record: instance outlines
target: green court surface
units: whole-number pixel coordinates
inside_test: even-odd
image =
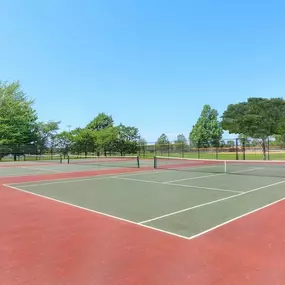
[[[188,239],[222,225],[232,220],[260,209],[285,198],[285,178],[248,175],[238,175],[232,174],[191,171],[163,170],[157,170],[115,175],[109,175],[76,179],[34,182],[15,184],[9,185],[13,188],[49,198],[91,211],[110,216],[143,226],[162,231]],[[71,167],[69,166],[52,166],[53,171],[58,167]],[[145,165],[152,163],[145,161]]]
[[[137,163],[136,158],[132,158],[131,160],[115,162],[109,161],[101,163],[97,161],[79,160],[77,161],[78,163],[72,161],[68,165],[67,160],[63,160],[63,164],[55,161],[45,161],[41,160],[33,161],[21,161],[0,163],[0,177],[19,176],[38,175],[42,174],[65,173],[104,170],[118,168],[128,168],[133,169],[137,168]],[[153,160],[140,160],[140,167],[146,167],[153,166]]]

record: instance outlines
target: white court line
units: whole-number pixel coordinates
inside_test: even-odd
[[[83,207],[78,205],[63,201],[53,198],[49,197],[39,194],[27,191],[7,184],[3,184],[3,186],[8,187],[17,191],[23,192],[32,195],[45,199],[60,203],[69,206],[77,208],[86,211],[94,213],[111,218],[117,220],[118,220],[132,224],[137,226],[146,228],[157,231],[162,233],[167,234],[181,238],[188,240],[188,237],[170,232],[160,229],[155,228],[150,226],[140,224],[136,222],[122,218],[115,216],[102,212]]]
[[[210,168],[214,168],[219,167],[221,168],[221,165],[224,169],[224,163],[222,163],[218,165],[213,165],[199,166],[195,165],[191,166],[191,168],[196,169],[202,169],[206,168],[206,169]],[[189,167],[187,167],[185,168],[189,169]],[[165,164],[166,166],[168,165],[166,164]],[[222,159],[221,161],[223,162]],[[175,167],[174,169],[176,169]],[[177,169],[179,169],[178,167]],[[182,168],[183,170],[183,167]]]
[[[21,166],[19,167],[21,168],[35,170],[39,170],[43,172],[53,172],[60,173],[58,172],[62,173],[62,171],[47,169],[35,167]]]
[[[30,173],[26,173],[25,171],[25,173],[21,173],[17,172],[17,174],[13,173],[15,174],[6,174],[3,176],[0,175],[0,179],[2,179],[6,177],[11,177],[26,176],[31,176],[31,175]],[[33,174],[44,174],[41,172],[33,172]]]
[[[227,173],[221,173],[217,174],[214,174],[201,176],[186,178],[174,180],[162,182],[163,183],[170,183],[183,181],[194,180],[198,179],[211,177],[224,175]]]
[[[265,168],[252,168],[250,169],[237,171],[226,173],[228,172],[215,174],[201,176],[186,178],[163,182],[164,183],[169,183],[183,181],[193,180],[203,178],[213,177],[218,176],[223,176],[223,175],[239,173],[247,172],[263,169]],[[195,172],[195,170],[192,171]]]
[[[42,180],[39,182],[44,181],[49,181],[51,182],[37,183],[36,184],[37,181],[24,182],[12,183],[10,184],[13,185],[21,185],[21,187],[25,187],[30,186],[28,187],[37,186],[52,185],[57,184],[72,183],[88,181],[104,179],[110,178],[114,178],[114,174],[101,174],[103,175],[98,175],[87,178],[71,178],[73,179],[62,178],[56,179],[52,181],[48,180]],[[134,173],[131,174],[125,176],[131,176],[136,174]],[[145,171],[144,174],[146,173]]]
[[[258,170],[264,169],[264,167],[255,167],[257,168],[252,168],[250,169],[237,171],[226,173],[227,174],[231,174],[240,173],[253,171]]]
[[[220,161],[224,162],[224,161],[228,162],[241,161],[243,160],[227,159],[226,160],[220,159],[215,159],[207,158],[209,159],[201,158],[194,158],[182,157],[178,157],[156,156],[156,158],[164,160],[181,160],[185,162],[187,161],[190,162],[194,162],[199,161],[199,162],[203,161],[207,161],[214,162]],[[246,160],[247,162],[254,163],[258,162],[262,164],[262,163],[267,164],[268,161],[260,160]],[[270,162],[276,162],[281,164],[284,165],[284,161],[276,160],[270,160]],[[239,162],[236,163],[239,164]]]
[[[202,186],[188,185],[183,184],[169,183],[161,183],[165,185],[170,185],[183,187],[188,188],[195,188],[207,190],[220,191],[224,192],[239,193],[243,193],[243,191],[234,190],[218,188],[206,187]]]
[[[216,188],[212,188],[199,186],[186,185],[180,184],[169,183],[154,181],[139,179],[128,178],[123,176],[107,176],[103,176],[90,178],[82,179],[67,180],[63,181],[58,181],[43,183],[35,183],[31,182],[25,183],[11,183],[11,185],[21,185],[21,187],[32,187],[49,185],[62,184],[66,183],[90,181],[100,179],[106,179],[110,178],[113,179],[117,179],[131,181],[143,182],[148,183],[165,185],[169,185],[182,187],[191,188],[197,188],[205,190],[210,190],[228,192],[237,193],[241,193],[241,191],[232,190]]]
[[[55,179],[51,181],[50,179],[45,180],[41,180],[40,182],[44,182],[42,183],[35,183],[39,181],[23,182],[11,183],[11,185],[20,185],[24,187],[27,186],[32,186],[51,185],[56,184],[69,183],[87,181],[93,180],[102,179],[113,177],[123,177],[142,175],[149,174],[149,175],[156,174],[162,174],[167,172],[152,170],[145,170],[147,171],[142,171],[126,173],[119,173],[114,176],[114,172],[113,174],[102,174],[86,178],[77,178],[79,177],[71,178],[61,178]],[[172,172],[176,173],[178,172],[174,171]],[[73,173],[71,172],[65,172],[68,173]]]
[[[11,185],[20,185],[24,187],[25,186],[34,186],[49,185],[67,183],[79,182],[92,180],[109,178],[113,176],[114,176],[114,172],[113,174],[102,174],[93,176],[86,178],[77,178],[79,177],[71,178],[58,178],[51,181],[50,179],[44,180],[39,181],[45,183],[36,183],[37,181],[23,182],[11,183]],[[124,176],[134,176],[136,175],[151,174],[155,172],[153,170],[147,171],[142,171],[126,173],[119,173],[115,175]],[[74,173],[72,172],[62,172],[67,174],[70,173]],[[164,173],[162,172],[156,172],[159,173]]]
[[[177,186],[182,187],[191,188],[195,188],[207,190],[221,191],[226,192],[241,193],[241,191],[224,189],[218,188],[214,188],[199,186],[187,185],[179,184],[164,182],[155,181],[139,179],[127,178],[118,176],[114,176],[109,178],[124,180],[131,181],[135,181],[139,182],[156,184],[165,185]]]
[[[63,181],[59,179],[60,181],[57,180],[55,181],[43,183],[35,183],[31,181],[32,182],[25,182],[15,183],[11,183],[11,185],[21,185],[21,187],[33,187],[37,186],[54,185],[58,184],[73,183],[87,181],[95,180],[97,179],[101,179],[110,178],[110,176],[98,176],[90,178],[76,179],[76,178],[68,180],[63,180]],[[46,180],[49,181],[51,180]]]
[[[74,177],[76,178],[59,178],[55,179],[52,181],[49,179],[40,181],[45,183],[39,183],[33,184],[37,181],[11,183],[14,185],[21,185],[22,187],[29,186],[33,186],[50,185],[68,183],[78,182],[89,181],[99,179],[103,179],[107,178],[114,177],[114,174],[104,174],[86,178],[81,178],[81,179]],[[163,171],[151,170],[145,170],[147,171],[142,171],[126,173],[120,173],[116,175],[116,177],[120,176],[121,177],[135,176],[139,175],[150,174],[160,174],[167,173]],[[195,177],[187,178],[180,180],[174,180],[170,182],[189,180],[194,179],[205,178],[206,176],[199,176]],[[213,176],[224,175],[227,173],[223,173],[221,174],[214,174]],[[178,173],[174,170],[167,170],[176,173]],[[207,175],[208,178],[209,177],[213,175]],[[166,181],[167,184],[171,181]],[[65,172],[68,173],[73,173],[71,172]],[[18,176],[16,175],[10,175],[13,176]],[[40,172],[36,172],[34,173],[38,173]]]
[[[227,221],[215,226],[197,234],[189,237],[188,239],[190,240],[205,234],[216,229],[221,227],[234,221],[242,218],[246,216],[254,213],[261,210],[271,206],[285,200],[285,196],[284,198],[277,200],[264,206],[260,207],[256,209],[241,215]]]
[[[213,204],[227,200],[251,193],[257,191],[267,188],[284,183],[285,183],[285,180],[282,181],[274,183],[264,186],[256,188],[253,189],[245,192],[242,192],[238,194],[223,198],[215,200],[205,203],[194,206],[188,208],[182,209],[178,211],[173,212],[160,216],[147,220],[140,222],[140,224],[148,223],[153,221],[161,219],[178,214],[184,212],[189,211],[194,209],[203,207],[209,205]]]

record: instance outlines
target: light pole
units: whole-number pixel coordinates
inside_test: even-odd
[[[67,154],[69,157],[69,144],[70,142],[68,137],[67,150]],[[67,125],[69,136],[70,138],[70,135],[71,125]]]

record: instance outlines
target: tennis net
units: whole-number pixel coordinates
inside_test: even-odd
[[[139,158],[138,156],[89,156],[83,156],[69,155],[68,158],[68,164],[89,165],[96,165],[101,166],[99,165],[110,167],[114,167],[133,168],[138,168],[140,167],[140,163]]]
[[[237,160],[224,160],[200,159],[182,158],[170,157],[156,156],[154,159],[154,168],[159,169],[164,169],[184,171],[200,172],[211,173],[224,173],[240,175],[260,176],[275,177],[285,177],[285,161],[279,161]]]

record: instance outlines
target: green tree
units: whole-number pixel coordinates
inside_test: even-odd
[[[175,141],[175,145],[176,151],[181,152],[183,153],[186,149],[188,145],[187,139],[186,138],[184,134],[180,134],[178,135],[177,136],[177,137]]]
[[[107,128],[99,130],[99,131],[94,133],[96,133],[97,146],[98,145],[97,149],[97,153],[99,156],[101,151],[103,152],[105,156],[109,153],[110,154],[114,153],[116,151],[116,147],[118,136],[118,131],[116,128],[112,127],[107,127]]]
[[[205,105],[197,122],[193,127],[189,135],[189,141],[191,142],[191,146],[199,148],[202,147],[219,146],[222,137],[223,131],[220,123],[218,120],[218,112],[214,109],[212,109],[209,105]]]
[[[250,143],[252,147],[253,147],[257,146],[261,144],[259,140],[257,139],[252,139]]]
[[[147,147],[147,142],[144,138],[140,137],[138,140],[139,153],[140,155],[143,154],[145,156],[146,151]]]
[[[131,126],[126,126],[122,124],[120,124],[120,125],[116,127],[118,131],[119,135],[119,138],[126,141],[130,141],[137,142],[139,138],[139,132],[138,128]]]
[[[232,140],[228,140],[225,142],[226,141],[222,141],[222,146],[229,147],[230,148],[235,146],[235,142]]]
[[[54,139],[54,143],[56,147],[62,154],[67,155],[69,151],[72,146],[73,138],[71,132],[67,131],[63,131],[55,135]]]
[[[116,146],[121,155],[126,154],[132,154],[137,153],[138,149],[139,132],[137,128],[132,126],[126,126],[122,124],[120,124],[120,125],[116,127],[118,134],[116,142]]]
[[[157,140],[156,145],[156,149],[160,152],[161,156],[164,152],[169,152],[170,147],[170,143],[168,138],[166,134],[162,133],[164,134],[161,134],[159,138]]]
[[[251,145],[251,141],[249,137],[243,134],[239,134],[238,137],[240,144],[240,145],[244,146],[243,145],[246,147],[250,147]]]
[[[164,145],[169,144],[169,140],[166,134],[162,133],[164,134],[161,134],[159,138],[157,140],[157,144],[159,144]]]
[[[187,140],[184,134],[181,134],[177,135],[177,138],[175,142],[178,143],[182,143],[186,145],[187,144]]]
[[[49,149],[51,153],[52,151],[53,153],[54,142],[56,134],[59,129],[59,126],[60,122],[58,122],[50,121],[46,123],[42,122],[38,122],[36,125],[37,142],[37,147],[40,154],[44,153],[46,151],[45,150]]]
[[[229,105],[223,114],[222,119],[222,127],[232,133],[245,135],[245,136],[257,139],[261,139],[264,159],[266,159],[266,140],[269,136],[281,134],[284,130],[285,114],[285,101],[281,98],[274,98],[270,99],[264,98],[248,98],[247,102],[243,102]]]
[[[89,129],[83,128],[77,128],[71,132],[73,142],[72,146],[72,150],[76,152],[78,154],[84,153],[86,157],[88,154],[88,152],[94,152],[96,148],[97,137],[95,136],[95,132]]]
[[[273,140],[271,140],[270,144],[276,146],[280,147],[284,147],[285,145],[285,134],[281,134],[279,135],[275,135],[273,136]]]
[[[91,149],[99,155],[103,152],[105,156],[108,154],[114,154],[119,152],[121,155],[128,154],[137,153],[138,149],[139,132],[138,129],[132,126],[126,126],[122,124],[115,126],[112,117],[104,113],[100,113],[83,129],[78,128],[72,132],[72,146],[71,150],[79,153],[83,151],[87,153],[91,151]]]
[[[21,88],[19,82],[6,83],[8,82],[0,82],[0,144],[24,144],[33,142],[35,139],[35,129],[37,117],[36,111],[33,108],[34,101],[28,98]]]
[[[102,130],[109,127],[113,127],[114,126],[114,122],[112,116],[110,116],[104,113],[100,113],[85,127],[88,129],[90,129],[96,131]]]

